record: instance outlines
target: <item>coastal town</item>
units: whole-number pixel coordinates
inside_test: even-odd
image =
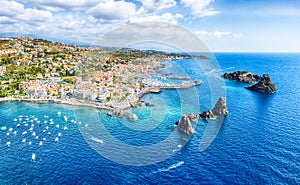
[[[124,108],[134,107],[143,95],[149,93],[157,93],[164,89],[168,89],[189,88],[201,84],[200,82],[192,82],[189,78],[171,77],[165,76],[156,70],[163,67],[163,61],[168,61],[190,57],[186,55],[147,50],[147,51],[124,48],[119,51],[113,48],[81,47],[38,39],[24,37],[0,38],[0,96],[2,101],[10,100],[29,101],[54,101],[60,103],[83,105],[81,104],[100,108],[111,109],[115,107]],[[160,79],[166,79],[173,78],[181,80],[181,84],[177,85],[162,82]]]

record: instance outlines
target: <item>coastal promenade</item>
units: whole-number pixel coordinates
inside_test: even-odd
[[[161,91],[161,89],[185,89],[194,87],[203,84],[200,82],[186,82],[180,85],[168,85],[158,86],[148,87],[137,93],[128,98],[123,102],[116,103],[116,102],[101,103],[84,100],[75,99],[73,98],[69,99],[49,98],[38,98],[34,99],[22,98],[18,98],[8,97],[0,98],[0,102],[9,102],[16,101],[23,102],[44,103],[53,103],[69,105],[76,106],[88,107],[106,110],[111,110],[118,109],[122,110],[131,108],[137,106],[139,101],[144,95],[152,93],[152,90],[158,89],[157,90]]]

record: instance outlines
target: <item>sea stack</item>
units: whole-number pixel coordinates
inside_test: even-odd
[[[228,110],[226,105],[226,101],[225,97],[220,97],[216,104],[215,105],[212,111],[214,115],[219,116],[226,116],[228,114]]]
[[[268,74],[264,74],[261,79],[260,81],[255,84],[251,86],[245,87],[245,88],[250,90],[255,91],[266,93],[275,93],[277,90],[277,88],[276,88],[274,83],[271,80],[269,75]]]
[[[190,135],[194,134],[195,132],[195,131],[192,126],[190,119],[188,115],[185,114],[183,115],[182,116],[178,122],[178,127],[179,131],[180,131],[185,134]]]
[[[201,113],[200,116],[201,118],[206,119],[214,119],[218,116],[227,116],[228,112],[227,106],[226,105],[226,101],[225,97],[220,97],[212,110],[207,110]]]

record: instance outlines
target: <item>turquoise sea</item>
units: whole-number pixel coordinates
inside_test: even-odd
[[[40,104],[24,102],[10,102],[0,103],[0,184],[14,185],[19,184],[197,184],[300,184],[300,89],[300,54],[284,53],[214,53],[220,66],[219,73],[240,70],[247,70],[260,75],[268,73],[278,89],[278,93],[267,95],[243,89],[248,84],[226,81],[220,89],[226,93],[227,103],[229,114],[219,128],[214,121],[193,123],[196,128],[196,133],[190,138],[183,136],[174,129],[174,124],[180,117],[182,113],[203,111],[211,108],[212,94],[212,85],[208,81],[208,76],[215,73],[210,71],[203,73],[195,61],[186,59],[168,62],[162,72],[172,75],[184,75],[203,82],[201,86],[188,90],[166,90],[159,94],[149,94],[142,99],[154,103],[154,107],[147,107],[143,106],[132,110],[140,119],[136,122],[130,122],[125,118],[120,119],[107,116],[106,111],[98,111],[94,109],[54,104]],[[206,149],[200,151],[199,146],[205,134],[211,134],[213,139]],[[200,62],[210,62],[210,58]],[[27,117],[19,118],[20,115],[29,116]]]

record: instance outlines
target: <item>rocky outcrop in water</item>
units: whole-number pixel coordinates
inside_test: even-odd
[[[128,120],[133,121],[139,120],[138,119],[138,118],[136,114],[131,114],[128,116]]]
[[[203,119],[214,119],[218,117],[216,116],[226,116],[228,114],[228,110],[226,104],[226,99],[224,97],[220,97],[212,110],[207,110],[201,113],[200,116]]]
[[[178,124],[178,128],[180,132],[185,133],[183,134],[191,135],[195,133],[195,131],[192,126],[190,119],[188,115],[184,114],[180,119],[177,124]]]
[[[258,81],[262,78],[259,75],[253,74],[247,71],[237,71],[233,72],[227,72],[220,76],[223,77],[225,79],[229,80],[242,82],[245,83],[250,83],[248,84],[253,83]]]
[[[260,92],[267,93],[275,93],[277,90],[277,88],[276,88],[274,83],[271,80],[269,75],[268,74],[264,74],[261,79],[260,81],[255,84],[251,86],[245,87],[247,89]]]
[[[200,114],[199,114],[202,119],[207,119],[205,120],[210,119],[215,119],[216,117],[211,110],[207,110],[205,111]]]
[[[228,110],[226,105],[226,101],[225,97],[220,97],[212,110],[212,113],[216,116],[226,116],[228,114]]]

